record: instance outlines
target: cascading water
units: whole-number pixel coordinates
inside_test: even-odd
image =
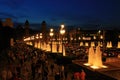
[[[94,53],[95,55],[94,51],[94,47],[93,49],[92,45],[89,49],[88,60],[88,64],[93,65],[94,57]]]
[[[87,66],[92,66],[90,67],[96,69],[101,68],[107,68],[107,67],[103,65],[102,60],[102,53],[99,46],[97,46],[95,52],[94,49],[92,46],[89,48],[88,61],[88,63],[83,64]]]
[[[101,66],[103,66],[102,61],[102,54],[99,46],[97,46],[96,49],[96,51],[94,55],[94,61],[93,66],[103,67]]]

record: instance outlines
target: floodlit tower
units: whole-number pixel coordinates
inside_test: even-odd
[[[43,41],[47,41],[47,25],[45,21],[44,20],[41,24],[41,31],[43,36],[42,40],[43,38]]]
[[[4,24],[3,22],[3,26],[8,26],[12,28],[13,28],[13,23],[11,18],[6,18]]]
[[[29,36],[29,23],[27,19],[24,25],[25,31],[25,36]]]

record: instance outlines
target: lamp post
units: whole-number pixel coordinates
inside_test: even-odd
[[[36,48],[38,48],[38,41],[39,43],[38,39],[39,37],[37,33],[36,35],[36,42],[37,40]]]
[[[40,50],[41,48],[41,44],[42,40],[41,42],[42,37],[42,33],[41,32],[39,37],[40,39]]]
[[[50,39],[51,42],[51,54],[52,52],[52,38],[54,34],[53,31],[52,27],[50,30],[49,36],[50,34],[51,40]]]
[[[105,35],[106,31],[104,29],[103,31],[103,52],[104,52],[106,48],[105,41]]]
[[[62,36],[61,35],[62,47],[62,54],[63,52],[63,36],[65,33],[65,29],[63,24],[62,24],[60,29],[60,33]]]
[[[32,46],[34,46],[34,41],[35,37],[33,36],[30,37],[30,38],[32,42]]]

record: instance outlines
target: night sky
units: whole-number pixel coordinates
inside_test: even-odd
[[[120,25],[120,0],[0,0],[0,18],[4,18],[9,17],[13,19],[13,21],[18,22],[22,22],[24,23],[26,19],[31,23],[41,23],[44,19],[48,24],[59,25],[62,23],[63,23],[67,25],[73,25],[90,24],[100,24],[105,25],[103,24],[116,25]]]

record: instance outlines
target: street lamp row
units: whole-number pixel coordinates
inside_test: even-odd
[[[49,36],[50,34],[51,40],[51,54],[52,52],[52,38],[54,34],[53,31],[52,27],[50,30]]]
[[[29,37],[24,37],[24,41],[28,41],[37,39],[41,39],[42,37],[42,33],[38,34],[37,33],[34,37],[34,35]]]
[[[65,36],[64,35],[66,31],[65,30],[65,26],[62,24],[60,27],[60,33],[58,33],[62,36],[58,39],[56,39],[60,41],[61,39],[62,45],[61,43],[62,47],[62,54],[63,52],[63,39],[66,40],[68,39],[63,37]],[[38,34],[30,36],[29,38],[24,38],[24,41],[30,41],[33,40],[31,41],[36,40],[40,40],[40,42],[43,37],[42,33],[38,33]],[[49,33],[51,44],[51,53],[52,51],[52,40],[54,39],[52,39],[54,35],[54,30],[55,29],[51,28]]]
[[[61,38],[62,42],[62,54],[64,54],[63,51],[63,36],[65,33],[65,28],[63,24],[62,24],[60,29],[60,33],[62,36],[61,35],[62,40]]]

